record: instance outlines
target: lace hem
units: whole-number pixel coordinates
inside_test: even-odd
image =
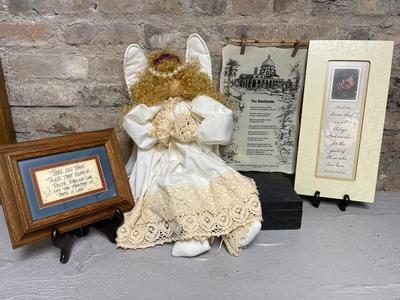
[[[167,187],[158,192],[150,193],[140,200],[131,212],[126,215],[126,222],[118,229],[117,246],[126,249],[135,249],[151,247],[168,242],[195,239],[202,240],[214,237],[222,237],[230,254],[237,255],[240,241],[247,233],[251,224],[261,219],[261,208],[256,187],[252,180],[239,174],[235,171],[230,171],[216,178],[207,187],[200,187],[190,184],[185,184]]]

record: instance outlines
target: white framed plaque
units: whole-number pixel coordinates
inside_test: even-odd
[[[318,190],[321,197],[342,199],[347,193],[352,201],[373,202],[374,198],[388,91],[393,48],[393,42],[389,41],[311,41],[309,47],[303,104],[296,170],[295,189],[297,193],[305,195],[313,195]]]

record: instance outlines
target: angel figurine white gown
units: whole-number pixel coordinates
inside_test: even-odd
[[[125,215],[125,223],[118,229],[117,246],[126,249],[139,249],[176,241],[173,251],[173,256],[195,256],[209,249],[210,240],[216,237],[221,237],[229,253],[236,256],[241,247],[250,243],[260,229],[261,211],[257,188],[252,180],[240,174],[225,163],[218,154],[218,145],[229,143],[232,133],[232,111],[217,101],[206,95],[200,95],[189,101],[180,97],[171,97],[153,107],[143,104],[136,105],[124,118],[122,126],[135,143],[136,150],[128,164],[130,174],[130,183],[136,203],[132,211]],[[135,46],[129,50],[134,52],[135,64],[135,71],[144,69],[146,63],[140,64],[138,58],[138,48]],[[197,46],[204,48],[204,43],[198,35],[191,35],[191,41],[198,44],[190,48],[194,54]],[[136,78],[132,69],[125,72],[127,78]],[[172,127],[173,138],[162,139],[168,136]],[[144,56],[140,53],[142,60]],[[133,167],[131,171],[129,165]]]

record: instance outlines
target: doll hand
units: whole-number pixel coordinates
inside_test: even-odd
[[[172,136],[179,141],[183,143],[188,143],[196,139],[197,133],[197,128],[198,126],[196,122],[192,117],[189,111],[181,114],[177,115],[174,123],[174,127],[172,131],[171,132],[171,136]]]

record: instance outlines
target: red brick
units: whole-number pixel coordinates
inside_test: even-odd
[[[2,23],[0,26],[0,38],[3,38],[13,40],[20,40],[32,42],[43,40],[48,40],[50,36],[48,26],[41,24],[22,24]]]

